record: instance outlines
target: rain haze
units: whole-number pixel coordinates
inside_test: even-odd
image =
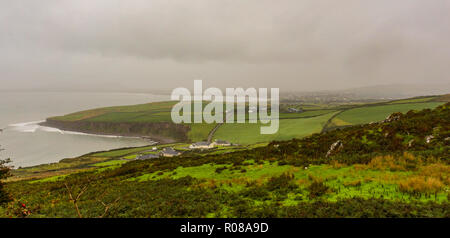
[[[308,218],[450,218],[450,0],[0,0],[0,218],[151,218],[150,223],[133,223],[138,227],[167,234],[219,236],[223,234],[263,235],[280,231],[322,231],[331,224],[308,223]],[[226,218],[226,222],[202,222],[197,219]],[[268,218],[289,218],[289,222],[273,222]],[[407,230],[387,220],[403,233]],[[378,222],[366,230],[372,233]],[[229,220],[243,217],[247,222]]]
[[[170,90],[176,87],[190,87],[195,79],[202,79],[205,86],[224,87],[278,87],[282,89],[305,91],[341,89],[393,84],[421,84],[448,85],[449,79],[448,63],[450,59],[450,2],[446,0],[425,1],[421,0],[338,1],[328,0],[287,0],[277,1],[257,0],[239,1],[225,0],[217,1],[133,0],[129,1],[109,0],[85,0],[67,1],[61,0],[23,1],[0,0],[0,74],[1,90],[86,90],[125,91]]]

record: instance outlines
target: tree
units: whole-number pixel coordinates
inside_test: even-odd
[[[11,199],[10,195],[5,191],[4,185],[2,181],[7,178],[11,176],[10,171],[11,167],[10,167],[6,165],[12,161],[9,159],[0,159],[0,205],[1,205],[12,200]],[[3,129],[0,129],[0,133],[3,132]],[[0,146],[0,152],[3,150]]]
[[[10,172],[10,167],[6,165],[9,163],[10,163],[10,159],[4,159],[0,160],[0,205],[1,205],[11,200],[10,196],[5,190],[4,183],[1,181],[7,178],[11,175]]]

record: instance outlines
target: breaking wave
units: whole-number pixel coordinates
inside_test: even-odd
[[[10,124],[8,127],[15,131],[32,133],[36,132],[40,126],[39,123],[43,122],[45,121],[34,121],[30,122],[26,122],[22,123]]]
[[[34,121],[30,122],[18,123],[8,125],[8,129],[19,132],[29,133],[33,133],[37,131],[49,132],[62,134],[75,135],[95,136],[97,137],[118,138],[126,138],[124,137],[126,136],[107,135],[103,135],[93,134],[78,132],[61,130],[57,128],[50,127],[38,125],[41,123],[46,121],[44,120],[41,121]],[[127,138],[139,138],[141,137],[125,137]]]

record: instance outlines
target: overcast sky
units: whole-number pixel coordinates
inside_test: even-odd
[[[385,84],[422,83],[441,84],[449,82],[450,42],[450,0],[244,0],[71,0],[0,0],[0,89],[63,89],[90,90],[94,89],[119,90],[171,89],[175,87],[192,87],[194,79],[203,79],[205,86],[226,87],[279,87],[286,90],[305,90],[336,89]]]

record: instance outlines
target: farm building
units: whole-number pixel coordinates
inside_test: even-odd
[[[162,154],[165,157],[172,157],[177,156],[181,154],[181,152],[175,150],[171,147],[168,147],[163,149]]]
[[[232,144],[230,142],[223,140],[215,140],[212,144],[219,146],[231,146]]]
[[[143,160],[155,158],[159,158],[159,155],[157,154],[141,154],[139,155],[138,155],[136,159],[141,160]]]
[[[214,147],[214,144],[213,143],[203,142],[197,142],[192,144],[188,147],[191,149],[209,149]]]

